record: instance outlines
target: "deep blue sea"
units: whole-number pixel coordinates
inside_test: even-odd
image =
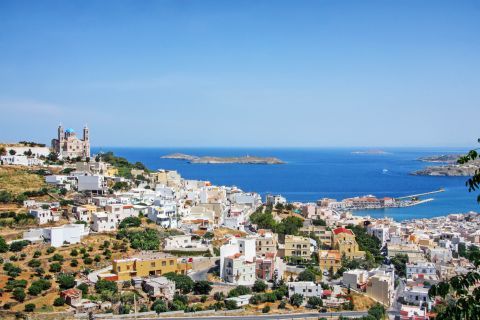
[[[413,176],[408,173],[430,164],[418,161],[418,157],[449,153],[465,153],[467,149],[404,148],[398,149],[382,148],[390,154],[353,154],[352,151],[363,150],[352,148],[291,149],[229,148],[137,148],[95,147],[93,153],[112,151],[117,155],[125,157],[130,161],[141,161],[151,169],[164,169],[177,170],[184,178],[207,180],[217,185],[234,185],[244,190],[257,192],[264,196],[269,193],[281,194],[291,201],[312,202],[325,197],[339,199],[370,194],[380,197],[389,196],[395,197],[421,193],[445,188],[445,192],[426,196],[434,201],[407,208],[397,208],[381,210],[355,211],[355,214],[370,215],[374,217],[387,216],[399,220],[438,216],[454,213],[473,211],[480,211],[480,206],[476,202],[476,195],[468,192],[465,186],[466,177],[443,177]],[[213,164],[190,164],[183,161],[171,159],[161,159],[161,156],[176,152],[202,156],[208,155],[213,156],[270,156],[278,158],[288,163],[281,165]]]

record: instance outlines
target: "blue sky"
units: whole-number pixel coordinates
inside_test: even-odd
[[[13,1],[1,0],[0,5],[0,110],[2,115],[0,141],[36,140],[48,143],[54,137],[58,123],[79,130],[86,123],[90,126],[93,144],[99,146],[317,146],[472,146],[479,136],[480,102],[480,6],[479,1],[387,1],[298,1],[180,1]]]

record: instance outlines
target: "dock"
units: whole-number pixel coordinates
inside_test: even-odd
[[[412,198],[428,195],[444,192],[445,192],[445,189],[441,188],[441,189],[433,191],[417,194],[405,196],[396,198],[398,200]]]

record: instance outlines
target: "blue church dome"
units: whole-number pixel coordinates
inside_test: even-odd
[[[68,133],[74,133],[75,132],[72,128],[68,128],[68,130],[67,128],[65,132]]]

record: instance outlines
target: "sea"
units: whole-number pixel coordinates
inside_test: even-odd
[[[94,147],[92,153],[112,151],[117,155],[127,158],[131,162],[141,161],[151,170],[161,169],[176,170],[186,179],[208,180],[215,185],[237,186],[245,191],[257,192],[264,197],[268,194],[281,194],[290,202],[314,202],[322,198],[342,199],[356,196],[371,195],[379,197],[398,197],[428,192],[444,188],[444,192],[428,195],[420,199],[433,198],[433,201],[406,208],[396,208],[354,211],[355,215],[368,215],[375,218],[390,217],[398,221],[447,215],[453,213],[480,212],[480,206],[476,201],[476,193],[469,193],[465,183],[468,177],[411,176],[411,172],[433,164],[419,161],[420,157],[435,155],[465,153],[469,149],[461,148],[382,148],[385,154],[369,153],[367,149],[357,148],[138,148],[116,147]],[[161,156],[177,152],[198,156],[217,156],[221,157],[242,156],[277,157],[287,163],[279,165],[231,164],[191,164],[185,161],[172,159],[162,159]]]

